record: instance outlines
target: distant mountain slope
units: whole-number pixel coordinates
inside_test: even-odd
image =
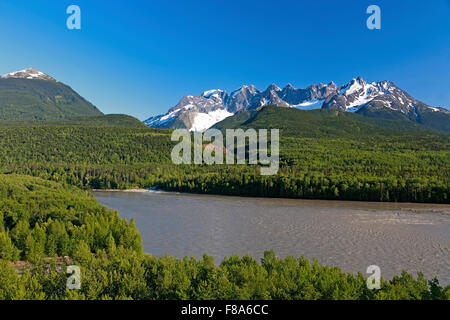
[[[68,119],[81,116],[98,116],[103,114],[96,107],[82,97],[68,86],[58,81],[36,69],[31,68],[25,70],[9,73],[0,77],[0,120],[53,120]]]
[[[384,135],[397,135],[403,132],[411,133],[416,132],[424,133],[431,132],[427,128],[408,119],[396,120],[390,120],[365,117],[357,114],[335,110],[323,109],[307,111],[290,108],[281,108],[274,106],[267,106],[262,108],[259,112],[249,111],[239,113],[220,122],[212,127],[221,130],[226,129],[241,128],[245,129],[252,128],[258,129],[263,127],[268,129],[275,128],[280,129],[283,136],[302,137],[350,137]]]
[[[373,118],[404,120],[408,119],[412,121],[440,131],[450,132],[450,111],[443,108],[432,107],[414,98],[390,81],[384,81],[368,83],[362,77],[358,77],[339,87],[333,82],[326,84],[311,85],[305,88],[295,88],[289,84],[283,90],[274,84],[270,85],[265,91],[259,91],[255,86],[244,86],[228,95],[226,91],[219,89],[205,91],[199,96],[187,96],[182,98],[180,102],[167,113],[163,115],[152,117],[145,121],[148,126],[159,128],[186,128],[192,131],[203,131],[208,128],[232,115],[251,110],[259,110],[263,107],[269,105],[307,110],[320,109],[332,109],[354,113]]]
[[[110,115],[90,116],[76,117],[71,119],[57,120],[0,120],[0,127],[20,127],[25,126],[29,127],[50,126],[75,126],[98,127],[117,127],[140,128],[148,128],[143,122],[129,115],[117,114],[108,114]]]

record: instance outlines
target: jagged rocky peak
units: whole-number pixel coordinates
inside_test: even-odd
[[[35,68],[29,68],[23,70],[11,72],[1,76],[1,78],[5,79],[12,78],[22,79],[37,80],[35,79],[41,80],[56,81],[55,79]]]
[[[273,91],[278,92],[276,91],[281,91],[281,88],[280,88],[276,85],[272,83],[266,90],[267,91]]]
[[[356,79],[356,81],[363,85],[368,83],[360,76],[359,75]]]
[[[359,76],[360,77],[354,78],[348,83],[341,86],[341,94],[348,95],[349,95],[355,92],[364,88],[364,87],[367,83]]]
[[[305,89],[301,88],[295,88],[289,83],[279,94],[280,98],[288,103],[292,106],[301,108],[306,107],[307,109],[316,108],[320,108],[321,104],[326,97],[336,92],[339,88],[333,83],[327,84],[319,83],[318,85],[314,84],[307,86]]]
[[[319,83],[319,85],[317,85],[313,86],[313,89],[315,89],[315,96],[313,96],[313,99],[317,99],[322,100],[326,98],[330,95],[336,93],[338,90],[338,88],[334,82],[330,82],[329,84],[325,84]]]
[[[230,95],[230,99],[240,96],[254,95],[259,93],[260,91],[253,85],[243,85],[238,89],[233,91]]]
[[[232,113],[234,113],[247,110],[251,103],[252,98],[261,92],[253,85],[245,85],[240,88],[232,92],[228,101],[227,106],[227,110]]]
[[[282,89],[285,90],[294,90],[294,88],[291,83],[289,83]]]
[[[382,107],[398,111],[405,113],[409,113],[410,108],[415,104],[415,100],[404,91],[400,89],[391,82],[386,80],[384,81],[368,83],[361,76],[353,79],[348,83],[340,87],[340,90],[336,94],[329,96],[323,104],[323,108],[331,108],[343,111],[357,112],[368,104],[372,102],[378,101],[377,108]]]
[[[254,105],[254,107],[258,108],[267,105],[273,105],[283,107],[288,107],[291,105],[290,104],[282,99],[279,95],[282,91],[279,87],[273,84],[268,87],[266,91],[265,91],[259,95],[256,96],[257,100],[255,101],[259,101],[259,105]]]
[[[259,91],[253,84],[248,86],[247,85],[243,85],[241,88],[241,90],[243,90],[253,94],[255,94],[259,93]]]

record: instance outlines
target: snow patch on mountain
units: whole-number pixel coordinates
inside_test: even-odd
[[[206,97],[204,98],[209,98],[213,96],[219,98],[219,95],[224,92],[223,90],[219,89],[213,89],[211,90],[210,90],[203,92],[201,96]]]
[[[1,76],[1,78],[6,79],[10,78],[25,79],[34,80],[32,79],[47,80],[56,80],[54,79],[48,75],[34,68],[29,68],[22,70],[8,73]]]
[[[158,127],[156,128],[164,127],[164,125],[170,121],[175,119],[177,116],[180,110],[175,110],[164,115],[160,116],[151,117],[143,122],[150,127]]]
[[[315,99],[317,100],[307,101],[296,105],[292,105],[292,107],[303,110],[310,110],[319,109],[322,107],[323,101],[324,100],[319,100]]]
[[[215,124],[223,120],[228,117],[233,116],[234,114],[222,109],[220,109],[207,113],[198,113],[195,117],[193,121],[192,126],[189,130],[195,132],[202,132],[213,126]]]

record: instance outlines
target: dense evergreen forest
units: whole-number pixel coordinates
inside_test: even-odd
[[[268,107],[258,113],[227,119],[216,127],[280,128],[280,170],[276,176],[260,176],[259,167],[252,165],[173,165],[170,159],[171,150],[175,143],[170,140],[171,130],[146,128],[132,119],[122,116],[102,116],[84,119],[43,122],[28,121],[0,123],[0,299],[450,299],[450,285],[443,289],[436,280],[427,280],[421,275],[415,278],[406,272],[388,281],[382,280],[382,290],[367,290],[365,276],[343,273],[339,268],[319,265],[302,257],[276,258],[273,252],[267,252],[259,263],[250,257],[232,256],[216,263],[207,254],[200,260],[189,258],[178,260],[170,256],[156,257],[143,252],[140,236],[132,221],[128,222],[117,213],[98,204],[88,189],[158,188],[192,192],[255,196],[378,201],[401,201],[450,203],[450,136],[426,130],[416,124],[374,120],[328,110],[306,113],[298,110],[278,109]],[[65,286],[67,276],[64,271],[67,264],[80,265],[82,272],[82,289],[70,291]]]
[[[336,267],[322,266],[316,261],[309,261],[303,257],[276,258],[273,252],[266,252],[260,263],[248,256],[241,257],[234,255],[224,259],[218,266],[214,262],[213,257],[206,255],[200,260],[193,258],[176,259],[169,256],[157,257],[143,253],[140,236],[133,223],[120,218],[118,213],[99,205],[91,194],[66,184],[49,181],[33,177],[10,174],[0,176],[0,299],[363,299],[450,299],[450,285],[443,289],[436,280],[427,281],[420,273],[416,278],[405,272],[389,281],[382,280],[381,290],[368,290],[366,284],[366,279],[362,274],[354,275],[345,273]],[[80,265],[82,278],[81,290],[70,290],[66,288],[67,275],[66,264]]]
[[[170,130],[109,125],[96,126],[94,121],[91,126],[67,125],[0,126],[0,172],[26,174],[68,183],[84,189],[113,189],[158,187],[169,190],[249,196],[288,197],[292,198],[450,203],[450,135],[431,132],[416,124],[393,121],[368,120],[362,116],[326,110],[315,113],[282,108],[265,108],[254,117],[236,124],[244,128],[280,128],[280,170],[276,176],[261,176],[259,168],[253,165],[192,165],[175,166],[171,163],[170,152],[175,143],[170,141]],[[225,119],[229,127],[237,126],[229,123],[234,119]]]

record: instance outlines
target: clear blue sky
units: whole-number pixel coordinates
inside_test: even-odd
[[[0,74],[30,67],[35,67],[69,85],[106,113],[128,113],[142,120],[152,115],[163,113],[178,102],[183,95],[198,94],[207,89],[220,88],[230,91],[244,84],[253,84],[263,90],[272,82],[282,87],[289,83],[299,88],[312,83],[336,81],[340,85],[359,75],[369,81],[390,79],[418,99],[435,106],[450,107],[450,0],[416,1],[340,0],[282,0],[274,1],[252,0],[178,0],[114,1],[94,0],[0,0]],[[82,29],[71,31],[66,28],[66,8],[72,4],[80,5],[82,13]],[[371,3],[381,6],[382,30],[368,30],[366,26],[366,9]]]

